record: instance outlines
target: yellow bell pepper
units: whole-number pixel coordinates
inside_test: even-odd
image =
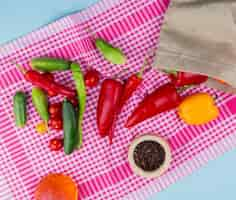
[[[205,93],[198,93],[193,95],[192,95],[185,98],[179,106],[178,109],[178,113],[181,119],[190,125],[199,125],[207,123],[217,118],[219,114],[219,110],[215,104],[214,99],[209,94]]]

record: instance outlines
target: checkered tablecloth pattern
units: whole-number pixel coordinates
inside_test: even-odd
[[[85,116],[83,124],[84,135],[83,148],[69,156],[65,156],[63,152],[51,152],[48,147],[48,141],[52,138],[62,136],[62,132],[51,131],[51,135],[40,136],[35,131],[35,124],[40,120],[31,103],[30,95],[28,95],[28,119],[27,126],[22,129],[17,129],[14,124],[12,109],[12,97],[17,90],[22,90],[30,94],[32,85],[26,82],[21,74],[11,62],[16,62],[27,67],[30,59],[34,57],[47,56],[58,57],[73,60],[80,63],[84,72],[89,66],[95,68],[102,74],[102,78],[111,77],[117,74],[119,78],[124,79],[140,69],[146,55],[151,49],[157,48],[160,28],[165,11],[168,5],[168,0],[104,0],[81,12],[64,18],[12,42],[0,47],[0,65],[1,69],[0,90],[1,99],[0,104],[0,200],[32,200],[36,185],[43,176],[49,173],[55,172],[69,174],[80,187],[80,199],[102,200],[107,199],[111,200],[126,199],[144,199],[153,193],[160,191],[184,176],[188,175],[211,159],[213,159],[236,146],[236,97],[231,95],[202,86],[185,91],[184,95],[200,91],[208,92],[214,96],[221,113],[218,119],[203,126],[187,126],[178,118],[175,110],[157,116],[142,123],[130,130],[124,129],[124,123],[127,117],[147,93],[167,82],[169,78],[152,68],[145,73],[143,84],[135,93],[123,110],[116,122],[114,145],[110,146],[108,140],[100,138],[97,132],[96,121],[96,106],[98,98],[99,88],[89,89]],[[128,146],[134,137],[147,133],[155,133],[167,139],[171,146],[173,158],[169,171],[158,179],[145,179],[134,175],[128,164],[127,157]],[[112,65],[103,59],[94,47],[91,37],[87,30],[88,27],[99,36],[109,41],[124,50],[129,62],[124,66],[118,66]],[[74,87],[70,72],[55,73],[56,80],[70,87]],[[54,96],[49,102],[57,102],[63,98]],[[151,55],[149,60],[151,64],[154,55]],[[130,70],[122,71],[124,67]]]

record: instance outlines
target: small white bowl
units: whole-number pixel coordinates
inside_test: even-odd
[[[129,163],[134,173],[140,176],[148,178],[155,178],[160,176],[165,172],[167,171],[170,165],[171,159],[171,152],[170,147],[167,141],[164,139],[160,137],[153,135],[144,135],[135,139],[131,144],[129,148],[128,155],[128,157]],[[136,147],[139,143],[143,142],[146,141],[153,141],[159,143],[163,148],[165,152],[165,159],[162,165],[157,169],[153,171],[146,171],[141,168],[137,166],[134,160],[134,151]]]

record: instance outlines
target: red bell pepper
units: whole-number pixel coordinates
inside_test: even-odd
[[[100,92],[97,109],[97,124],[99,131],[100,136],[104,137],[105,136],[109,135],[110,140],[112,140],[113,136],[113,134],[111,130],[113,125],[114,120],[119,109],[120,105],[120,100],[123,90],[123,84],[119,81],[112,79],[107,79],[103,81]]]
[[[162,86],[156,90],[152,93],[145,97],[143,101],[141,102],[128,119],[125,125],[126,128],[130,128],[139,123],[158,114],[169,110],[175,108],[180,104],[181,100],[181,98],[177,92],[176,87],[172,84],[168,83],[168,84]]]
[[[173,73],[169,75],[170,78],[172,83],[177,87],[180,87],[190,85],[195,85],[200,84],[207,81],[208,77],[204,75],[199,74],[195,74],[187,72],[177,72],[177,74],[173,74]]]

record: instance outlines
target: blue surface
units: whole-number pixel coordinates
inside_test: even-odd
[[[233,151],[220,158],[215,161],[212,161],[205,167],[196,172],[191,176],[187,177],[160,193],[156,194],[149,199],[151,200],[205,200],[213,199],[216,200],[220,200],[224,199],[229,200],[236,200],[236,152]],[[38,1],[30,0],[2,0],[0,8],[0,22],[1,26],[0,35],[0,43],[8,41],[20,36],[54,20],[74,11],[82,9],[97,1],[95,0],[42,0]]]

